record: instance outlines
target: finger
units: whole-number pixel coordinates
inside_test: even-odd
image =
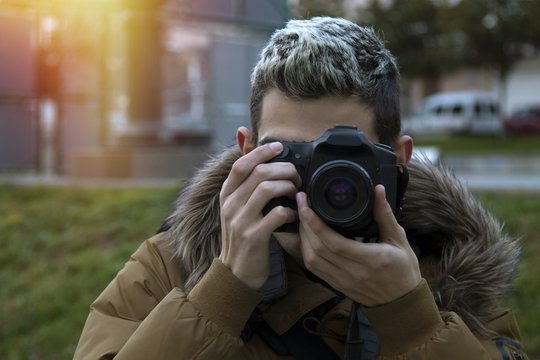
[[[259,187],[262,182],[270,180],[289,180],[294,186],[296,188],[300,186],[300,177],[294,165],[288,162],[275,162],[270,163],[265,163],[257,165],[249,176],[242,185],[244,190],[250,195],[254,192],[257,187]]]
[[[257,147],[252,151],[238,159],[233,165],[229,175],[223,185],[221,192],[224,197],[228,196],[236,190],[252,172],[255,167],[260,164],[268,161],[282,152],[284,146],[278,142],[273,142]]]
[[[281,206],[276,206],[268,213],[264,216],[263,220],[258,223],[257,233],[262,234],[270,234],[278,228],[283,225],[287,223],[291,223],[297,219],[297,212],[289,207]]]
[[[299,228],[301,241],[300,244],[302,257],[305,267],[314,274],[325,281],[338,291],[344,290],[341,286],[344,280],[342,276],[344,269],[352,268],[352,264],[350,259],[336,255],[327,249],[321,248],[316,242],[317,236],[307,224],[301,223]]]
[[[344,237],[337,233],[326,224],[311,210],[307,204],[307,198],[305,193],[298,193],[297,198],[298,210],[301,228],[306,232],[305,241],[309,241],[312,248],[318,252],[330,262],[340,267],[344,258],[357,262],[362,262],[362,258],[368,260],[378,256],[377,243],[364,243]]]
[[[296,211],[290,208],[282,206],[273,207],[264,217],[262,214],[263,209],[271,199],[286,196],[293,198],[297,190],[296,185],[287,180],[273,180],[271,181],[262,181],[245,204],[234,203],[234,199],[237,198],[237,191],[225,201],[222,211],[224,215],[239,212],[236,218],[242,220],[234,220],[239,226],[238,221],[240,221],[248,226],[255,224],[256,229],[253,235],[271,234],[275,229],[284,224],[296,220],[297,216]]]
[[[348,241],[332,229],[318,217],[316,213],[310,208],[307,202],[307,197],[305,193],[299,193],[297,196],[297,203],[300,222],[300,227],[303,233],[302,241],[309,242],[310,247],[322,257],[338,266],[340,257],[343,253],[349,251]]]
[[[220,194],[221,205],[223,210],[236,212],[239,209],[248,206],[252,216],[253,215],[259,214],[272,198],[276,198],[282,196],[288,196],[293,198],[297,190],[295,181],[299,176],[293,164],[289,163],[265,163],[257,166],[246,180],[231,194],[227,196]],[[283,181],[284,183],[276,185],[278,181]]]
[[[288,180],[267,180],[259,183],[256,188],[252,191],[251,195],[245,205],[245,209],[247,212],[258,213],[262,212],[263,209],[272,199],[286,196],[293,199],[297,191],[296,185],[292,182]]]
[[[384,186],[379,184],[375,188],[374,218],[377,223],[379,230],[379,240],[383,242],[390,243],[397,245],[402,245],[407,242],[405,233],[402,227],[398,223],[389,204],[386,199],[385,189]]]
[[[301,253],[304,264],[308,270],[329,283],[333,281],[331,274],[335,273],[335,264],[334,264],[323,256],[320,254],[325,252],[315,248],[319,245],[314,245],[312,240],[311,240],[314,235],[311,229],[306,224],[301,221],[299,229]]]

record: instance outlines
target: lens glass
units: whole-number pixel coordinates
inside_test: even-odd
[[[373,186],[369,175],[365,169],[358,164],[345,160],[335,160],[322,164],[313,174],[308,185],[308,195],[310,199],[312,207],[321,219],[327,223],[336,226],[350,226],[358,224],[368,218],[372,207],[372,190]]]
[[[339,177],[330,180],[326,187],[324,192],[327,203],[333,207],[340,210],[348,208],[357,201],[358,195],[356,188],[351,179],[343,177]]]

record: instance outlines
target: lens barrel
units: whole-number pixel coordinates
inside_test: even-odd
[[[308,194],[311,200],[311,206],[321,219],[331,225],[342,227],[357,225],[370,217],[373,201],[373,183],[367,171],[361,166],[356,163],[345,160],[335,160],[324,164],[315,171],[309,182],[310,186],[308,190]]]

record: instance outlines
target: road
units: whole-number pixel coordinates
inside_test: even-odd
[[[540,176],[517,174],[485,174],[463,173],[455,173],[459,180],[473,190],[498,191],[527,192],[536,192],[540,193]]]
[[[490,156],[485,157],[475,156],[454,156],[440,159],[445,165],[450,168],[461,181],[473,190],[529,192],[540,192],[540,157],[512,157]],[[22,185],[75,186],[132,187],[161,187],[180,186],[180,179],[169,178],[153,179],[78,179],[61,176],[50,175],[14,174],[8,175],[0,173],[0,182]]]
[[[473,156],[457,156],[447,157],[443,159],[443,163],[454,171],[457,177],[472,189],[485,190],[524,191],[540,191],[540,156],[503,156],[499,155]]]

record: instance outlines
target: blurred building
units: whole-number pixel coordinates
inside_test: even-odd
[[[270,34],[290,17],[285,1],[253,0],[109,0],[79,1],[75,7],[70,0],[1,0],[0,5],[0,170],[41,169],[77,177],[187,177],[197,164],[222,146],[233,144],[236,127],[248,124],[249,75],[259,53]]]
[[[36,74],[37,60],[37,31],[38,21],[35,13],[20,10],[16,8],[0,6],[0,169],[24,170],[38,166],[39,131],[38,120],[38,104],[36,90],[37,79]]]
[[[491,68],[462,68],[452,73],[442,76],[437,83],[437,92],[449,92],[473,90],[490,92],[501,101],[501,109],[504,116],[525,105],[540,104],[540,56],[536,55],[518,61],[508,75],[505,83],[501,83],[498,72]],[[420,107],[425,97],[425,82],[421,79],[408,79],[403,87],[406,92],[402,97],[404,104],[405,111],[409,114]]]
[[[249,122],[249,75],[260,51],[271,33],[291,17],[285,0],[77,0],[76,6],[74,0],[0,0],[0,172],[26,171],[84,177],[144,178],[149,177],[187,177],[208,154],[234,142],[235,129]],[[462,69],[439,80],[437,92],[473,89],[505,94],[503,107],[507,112],[522,104],[540,101],[540,58],[532,57],[516,64],[506,84],[499,84],[497,73],[488,69]],[[420,78],[403,85],[402,105],[406,112],[413,112],[425,95],[425,85]],[[364,1],[348,0],[343,3],[351,9]]]

